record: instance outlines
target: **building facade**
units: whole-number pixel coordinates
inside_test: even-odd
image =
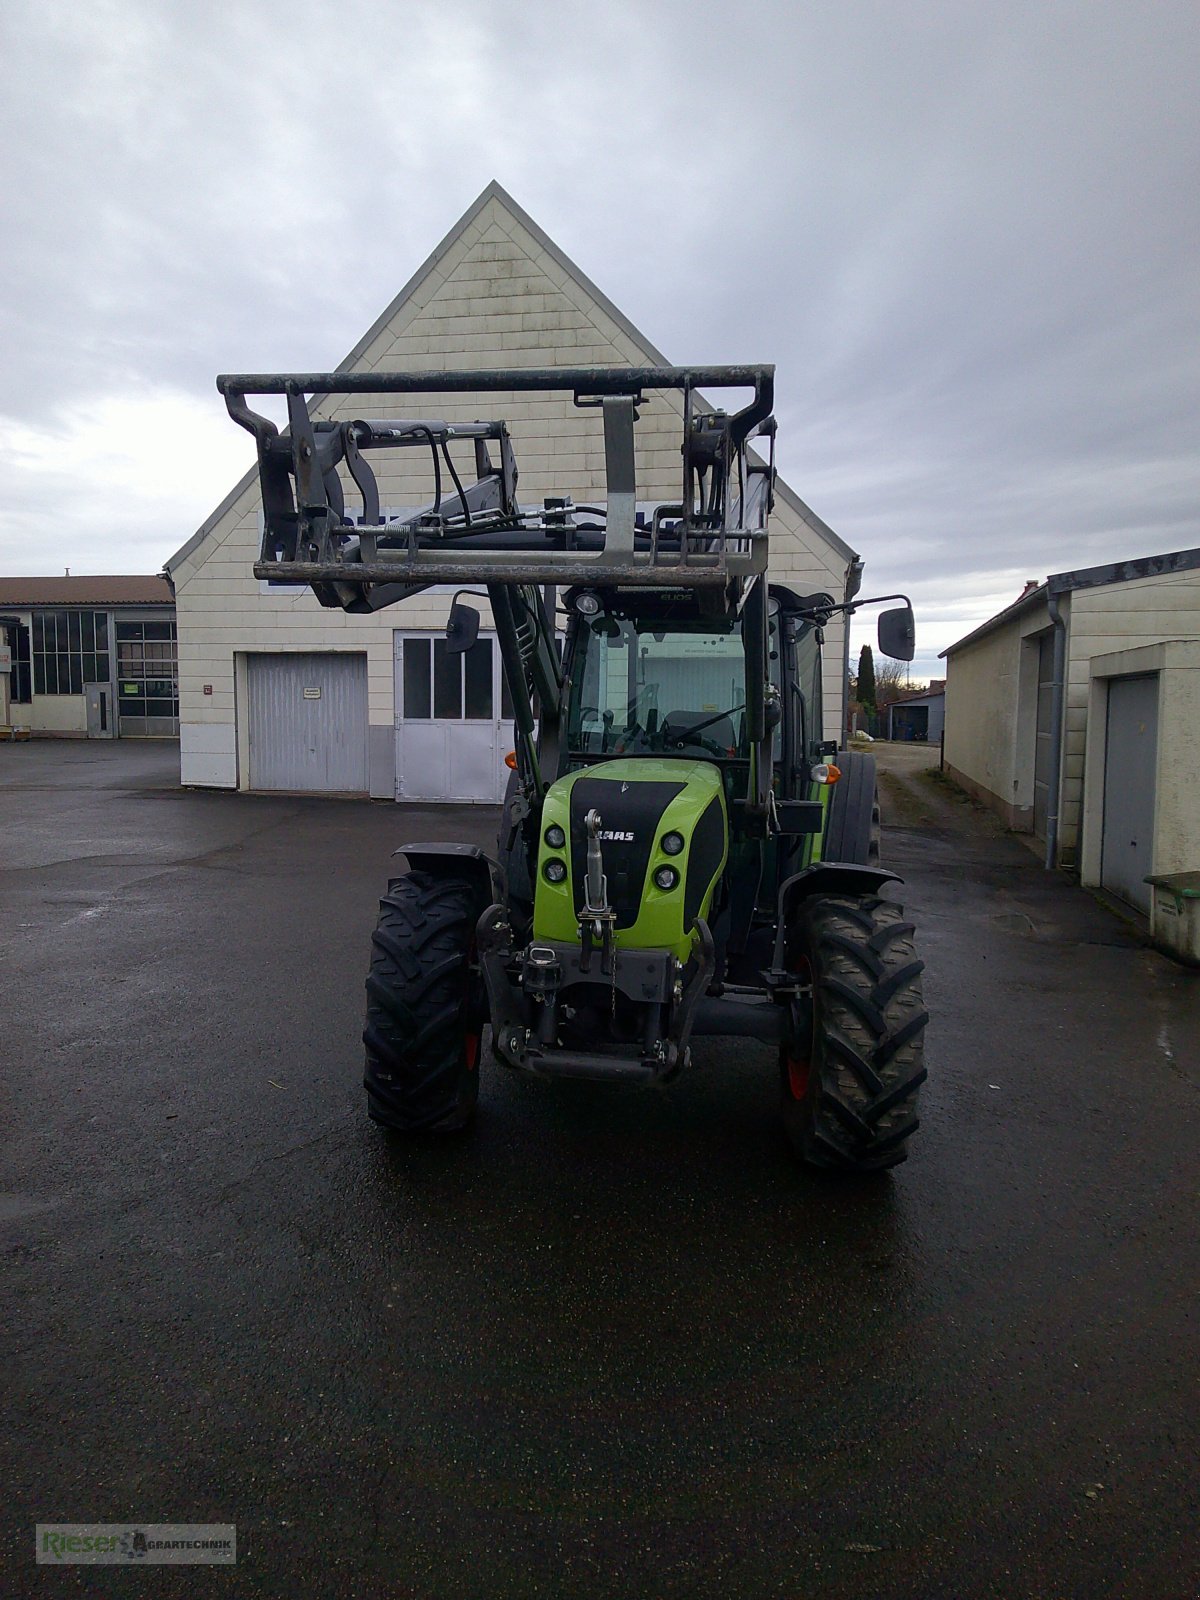
[[[177,737],[179,726],[175,601],[168,583],[161,576],[67,577],[0,579],[0,630],[8,650],[7,709],[0,722],[36,736],[111,738],[116,737]]]
[[[1192,832],[1175,824],[1173,808],[1162,809],[1163,795],[1180,792],[1174,757],[1196,747],[1200,736],[1182,715],[1191,692],[1177,676],[1192,658],[1187,650],[1154,654],[1155,648],[1200,639],[1200,548],[1053,575],[947,650],[945,768],[964,788],[999,812],[1014,830],[1031,833],[1045,849],[1047,864],[1081,868],[1084,881],[1106,888],[1143,911],[1150,900],[1145,875],[1200,867],[1200,805]]]
[[[175,590],[180,630],[181,766],[184,783],[218,787],[360,793],[406,800],[497,801],[503,794],[511,729],[497,646],[485,604],[479,642],[462,657],[446,652],[442,635],[451,597],[433,590],[366,618],[322,608],[308,590],[269,587],[252,576],[261,528],[258,474],[248,474],[166,567]],[[341,365],[358,370],[669,364],[497,184],[490,184]],[[525,504],[564,492],[583,505],[605,494],[603,429],[598,412],[574,407],[570,393],[433,396],[407,405],[455,422],[502,416],[511,426]],[[800,590],[843,596],[857,556],[786,485],[779,482],[772,521],[771,576]],[[639,501],[679,499],[681,421],[678,396],[654,393],[640,409],[636,466]],[[380,483],[381,504],[393,514],[429,503],[433,484],[426,463],[410,458]],[[837,737],[843,708],[845,631],[839,618],[826,630],[825,715],[827,737]],[[363,415],[362,398],[316,399],[311,412],[324,417]],[[386,415],[386,407],[372,399],[372,415]]]

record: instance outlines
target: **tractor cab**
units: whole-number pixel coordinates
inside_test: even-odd
[[[747,724],[746,658],[740,615],[704,615],[693,594],[589,589],[569,592],[565,601],[572,618],[565,672],[569,685],[565,741],[569,762],[583,764],[624,755],[683,755],[746,767],[751,756]],[[774,693],[781,693],[777,674]]]

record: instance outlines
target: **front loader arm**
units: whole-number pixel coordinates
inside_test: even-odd
[[[769,675],[769,622],[767,585],[762,577],[754,580],[746,592],[742,615],[742,626],[744,646],[747,732],[751,747],[750,775],[747,792],[746,814],[755,832],[765,834],[774,785],[774,736],[783,711]]]
[[[538,804],[547,784],[542,772],[542,757],[552,773],[556,771],[563,685],[563,676],[554,637],[553,622],[542,591],[537,586],[491,583],[488,587],[506,681],[513,706],[519,754],[518,767],[527,801]],[[534,708],[535,699],[540,713],[542,753],[538,752]]]

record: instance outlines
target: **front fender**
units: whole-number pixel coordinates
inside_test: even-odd
[[[392,854],[406,857],[410,871],[424,872],[436,877],[464,877],[477,884],[483,904],[505,900],[506,890],[504,873],[498,862],[474,845],[454,843],[412,843],[400,847]]]
[[[782,968],[784,957],[785,931],[798,905],[802,900],[818,896],[837,895],[855,897],[873,894],[887,882],[903,882],[898,874],[879,868],[842,863],[816,863],[787,878],[780,887],[777,905],[777,929],[773,963],[776,968]]]

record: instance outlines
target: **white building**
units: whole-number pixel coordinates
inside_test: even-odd
[[[269,587],[252,576],[261,536],[258,474],[249,473],[166,566],[176,594],[179,629],[182,782],[216,787],[362,793],[395,799],[497,801],[508,776],[502,760],[512,743],[499,660],[486,613],[478,645],[463,657],[442,648],[449,597],[434,590],[366,618],[322,608],[308,590]],[[670,364],[495,182],[460,220],[341,365],[354,370]],[[597,412],[575,408],[570,394],[431,396],[423,411],[455,421],[500,417],[512,426],[523,503],[564,492],[584,504],[606,493],[602,425]],[[778,482],[771,538],[771,577],[804,592],[824,591],[842,599],[857,556],[784,483]],[[680,486],[681,401],[659,392],[640,408],[636,461],[639,501],[677,500]],[[839,618],[826,630],[825,732],[835,738],[841,725],[845,669],[843,625]],[[393,513],[431,500],[429,474],[415,461],[380,481],[381,503]],[[315,417],[363,415],[362,396],[315,400]],[[697,328],[692,357],[709,360],[713,351],[705,329]],[[387,414],[387,406],[372,398],[371,414]],[[421,414],[410,400],[405,415]]]
[[[1200,548],[1053,575],[944,652],[946,663],[945,769],[968,791],[997,810],[1014,830],[1032,833],[1044,846],[1048,865],[1078,866],[1083,884],[1104,888],[1145,913],[1152,898],[1146,877],[1200,870],[1200,616]]]

